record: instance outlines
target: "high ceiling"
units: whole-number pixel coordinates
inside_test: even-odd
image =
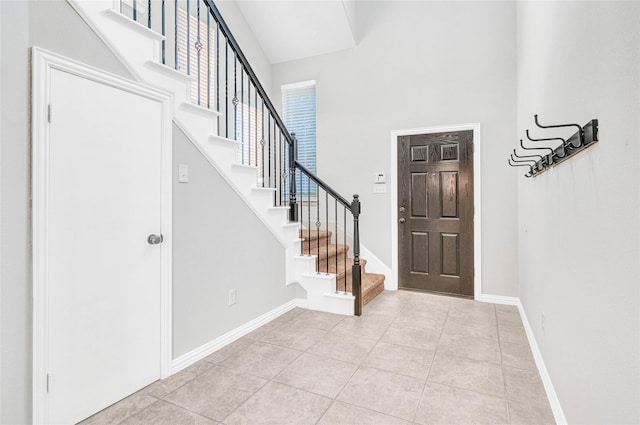
[[[356,24],[356,5],[354,0],[235,0],[238,6],[255,35],[267,57],[272,64],[323,54],[354,47],[357,41]]]

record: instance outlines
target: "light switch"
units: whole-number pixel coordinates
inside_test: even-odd
[[[386,183],[386,175],[383,173],[376,173],[374,176],[374,183],[381,184]]]
[[[189,166],[186,164],[179,164],[178,177],[178,182],[181,183],[188,183],[189,181]]]
[[[387,192],[387,187],[386,183],[381,183],[383,184],[378,183],[374,183],[373,186],[373,193],[378,194],[382,194]]]

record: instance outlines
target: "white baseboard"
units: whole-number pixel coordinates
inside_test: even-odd
[[[519,298],[517,298],[517,305],[529,343],[536,365],[545,389],[555,420],[557,425],[565,425],[567,422],[564,413],[550,377],[534,335],[533,331],[528,320],[522,304]]]
[[[567,424],[561,405],[556,393],[550,376],[547,370],[541,353],[535,338],[534,334],[527,317],[520,299],[521,298],[493,295],[482,294],[475,299],[478,301],[496,304],[511,305],[517,307],[523,324],[530,347],[549,402],[557,425],[563,425]]]
[[[494,295],[481,294],[475,299],[478,301],[495,304],[518,306],[520,303],[519,297],[513,297]]]
[[[290,301],[250,321],[237,328],[232,330],[213,340],[171,361],[171,373],[172,375],[178,372],[211,354],[265,324],[273,320],[296,307],[307,308],[307,300],[298,298]]]

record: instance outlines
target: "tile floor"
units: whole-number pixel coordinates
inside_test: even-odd
[[[516,308],[441,296],[400,291],[386,291],[365,307],[362,317],[347,317],[301,309],[294,309],[170,378],[155,383],[84,421],[83,425],[106,424],[200,425],[223,424],[316,424],[321,425],[386,424],[552,424],[554,420]]]

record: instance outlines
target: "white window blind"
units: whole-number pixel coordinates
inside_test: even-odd
[[[290,132],[296,134],[296,138],[298,142],[298,161],[315,174],[316,172],[316,81],[308,81],[306,82],[297,83],[282,86],[282,94],[283,116],[285,125]],[[302,193],[307,193],[306,180],[304,185],[298,184],[298,190]],[[311,194],[316,192],[314,183],[310,189]]]

